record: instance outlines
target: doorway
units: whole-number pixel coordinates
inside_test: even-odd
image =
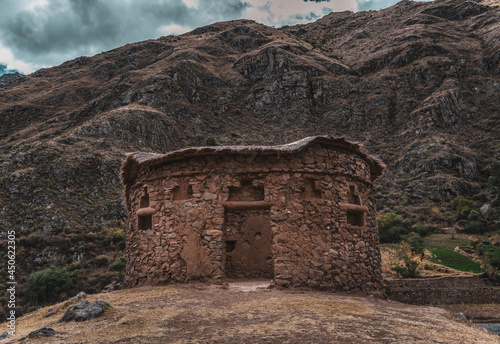
[[[269,209],[261,210],[244,210],[240,211],[234,210],[226,211],[225,232],[225,273],[227,278],[272,278],[274,273],[272,254],[272,233],[270,224]]]

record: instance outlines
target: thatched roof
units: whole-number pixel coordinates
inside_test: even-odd
[[[343,148],[353,152],[357,154],[361,157],[370,165],[371,173],[371,180],[373,181],[381,175],[385,169],[385,165],[378,159],[364,152],[361,144],[347,141],[343,138],[338,138],[330,136],[312,136],[289,144],[270,146],[215,146],[195,147],[187,148],[170,152],[163,154],[140,152],[129,153],[122,167],[122,180],[125,185],[133,183],[140,169],[161,164],[188,159],[192,157],[216,155],[277,155],[282,156],[296,153],[303,150],[312,145],[318,143],[324,146]]]

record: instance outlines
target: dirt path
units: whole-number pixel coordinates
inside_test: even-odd
[[[67,308],[62,309],[58,314],[44,318],[48,308],[42,309],[18,319],[16,338],[1,342],[13,343],[30,332],[43,327],[50,327],[61,333],[49,338],[29,339],[23,343],[134,343],[236,343],[440,343],[500,343],[499,336],[494,335],[479,327],[460,320],[446,311],[438,308],[414,306],[381,300],[371,297],[353,297],[344,295],[314,292],[295,292],[264,289],[266,281],[248,283],[231,283],[225,287],[201,284],[197,284],[157,287],[145,287],[89,296],[88,301],[102,300],[110,303],[113,308],[107,311],[103,317],[80,323],[62,323],[58,322]]]

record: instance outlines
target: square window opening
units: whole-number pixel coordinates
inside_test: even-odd
[[[152,228],[152,215],[147,215],[143,216],[139,216],[138,219],[138,226],[139,230],[145,231],[146,230],[151,230]]]
[[[347,223],[351,225],[358,226],[364,226],[364,213],[362,212],[347,211]]]

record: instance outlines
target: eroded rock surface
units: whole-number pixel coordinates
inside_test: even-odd
[[[103,314],[105,310],[111,307],[107,302],[101,301],[96,301],[92,303],[88,301],[83,301],[76,305],[69,308],[61,319],[61,322],[75,321],[77,322],[86,321],[97,317]]]

